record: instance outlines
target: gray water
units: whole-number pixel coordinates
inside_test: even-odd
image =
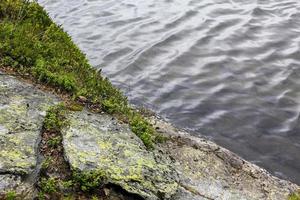
[[[103,73],[117,86],[125,92],[132,103],[145,106],[152,109],[177,126],[188,130],[195,134],[206,137],[229,149],[243,157],[265,168],[280,177],[300,183],[300,60],[300,0],[294,0],[39,0],[57,23],[61,24],[88,57],[93,66],[103,69]]]

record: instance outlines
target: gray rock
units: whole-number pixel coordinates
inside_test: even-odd
[[[288,199],[289,194],[299,189],[299,186],[288,181],[282,180],[273,176],[263,169],[242,159],[233,153],[221,147],[214,143],[191,135],[183,131],[178,130],[168,123],[162,121],[152,117],[151,122],[159,129],[161,133],[172,137],[172,139],[160,147],[165,153],[172,157],[175,162],[174,165],[180,177],[180,191],[173,200],[193,200],[200,199],[229,200],[279,200]]]
[[[0,174],[0,194],[8,191],[13,190],[23,194],[27,194],[26,190],[32,194],[33,189],[31,183],[23,182],[22,180],[34,179],[32,177],[36,175],[37,157],[37,148],[40,137],[40,129],[41,131],[44,116],[49,106],[54,104],[55,98],[51,95],[42,92],[30,85],[19,81],[15,78],[11,76],[1,74],[0,77]]]
[[[86,111],[82,112],[73,112],[68,116],[70,125],[63,130],[63,143],[65,151],[65,156],[73,169],[83,171],[96,170],[100,170],[104,172],[108,182],[120,186],[127,191],[131,193],[136,194],[146,199],[158,199],[161,197],[165,199],[171,198],[176,192],[178,186],[176,180],[177,175],[172,167],[162,162],[157,162],[155,153],[147,151],[141,140],[133,133],[129,129],[127,125],[122,125],[113,120],[111,116],[101,114],[93,114]]]
[[[24,199],[33,199],[35,196],[35,192],[36,194],[35,188],[33,182],[27,181],[23,181],[21,176],[17,175],[7,174],[3,174],[5,175],[0,175],[0,200],[1,198],[1,194],[3,194],[3,195],[8,192],[13,191]]]

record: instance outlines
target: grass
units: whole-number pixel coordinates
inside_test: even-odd
[[[144,119],[140,113],[132,109],[128,104],[127,98],[96,70],[88,62],[85,56],[73,42],[71,38],[65,33],[61,27],[52,22],[47,13],[37,3],[24,0],[2,0],[0,3],[0,67],[5,68],[9,68],[18,73],[37,82],[54,89],[58,92],[66,94],[73,100],[83,97],[90,104],[97,105],[101,110],[113,115],[119,119],[129,123],[134,133],[141,138],[145,145],[149,148],[153,147],[153,143],[157,135],[151,125]],[[75,107],[75,109],[80,109],[80,107]]]
[[[14,191],[11,191],[7,192],[6,196],[6,200],[15,200],[17,196],[15,192]]]
[[[294,193],[290,195],[289,194],[288,200],[300,200],[300,191]]]
[[[57,192],[58,188],[57,187],[58,183],[57,180],[53,179],[55,178],[51,178],[45,179],[47,178],[42,178],[40,182],[40,185],[42,192],[50,194],[53,193]]]
[[[66,108],[64,104],[59,104],[56,106],[54,106],[49,109],[45,117],[44,122],[44,128],[48,131],[60,131],[62,127],[66,125],[66,123],[67,123],[65,118]],[[50,143],[56,143],[55,140],[58,140],[57,137],[50,139]]]
[[[96,190],[102,187],[105,179],[105,174],[103,171],[99,171],[100,170],[96,171],[78,172],[74,172],[73,175],[73,181],[78,184],[81,190],[85,192],[91,192],[94,190]]]
[[[39,192],[38,199],[57,199],[57,196],[61,196],[61,188],[66,188],[68,182],[64,182],[71,173],[69,169],[69,166],[64,159],[63,155],[62,138],[61,133],[61,129],[68,124],[68,122],[65,115],[66,115],[67,109],[63,103],[50,107],[44,119],[40,149],[41,154],[44,159],[41,165],[41,170],[40,176],[38,180],[37,187]]]

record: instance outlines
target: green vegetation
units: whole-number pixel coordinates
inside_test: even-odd
[[[299,191],[297,192],[296,192],[290,195],[289,196],[288,200],[300,200],[300,191]]]
[[[40,182],[40,187],[42,191],[42,192],[50,194],[53,193],[57,192],[58,188],[57,190],[58,181],[53,178],[45,179],[47,178],[42,178]]]
[[[47,199],[57,199],[57,198],[61,199],[67,195],[71,195],[78,198],[82,195],[91,199],[93,194],[99,194],[105,182],[105,173],[101,171],[80,172],[76,170],[72,170],[65,160],[63,151],[61,129],[69,123],[66,119],[66,115],[71,106],[77,109],[81,108],[81,106],[76,104],[67,105],[61,104],[57,104],[48,109],[44,122],[44,130],[42,134],[42,140],[40,149],[44,159],[41,166],[41,171],[40,178],[38,182],[39,198],[40,200]]]
[[[105,173],[101,171],[91,171],[87,172],[74,172],[73,175],[73,180],[78,184],[79,184],[80,189],[85,192],[88,192],[99,189],[103,184],[105,180]]]
[[[131,125],[133,132],[137,134],[148,148],[152,147],[155,140],[156,134],[152,126],[143,118],[141,114],[133,110],[128,104],[127,100],[119,90],[112,86],[108,79],[102,77],[100,73],[89,64],[85,56],[72,41],[70,37],[63,31],[61,27],[53,23],[44,10],[37,3],[24,0],[2,0],[0,3],[0,67],[11,69],[27,78],[32,76],[32,80],[45,85],[54,89],[60,93],[68,94],[73,99],[78,99],[78,97],[84,97],[89,105],[96,105],[104,111],[115,116],[119,119],[127,122]],[[73,106],[73,109],[78,110],[83,108],[79,106]]]
[[[42,170],[46,170],[53,162],[52,158],[50,157],[48,157],[44,159],[41,166]]]
[[[75,102],[72,102],[67,105],[66,106],[68,110],[75,111],[82,111],[84,107],[82,107],[84,106],[80,104]]]
[[[66,111],[64,104],[58,104],[58,105],[53,107],[49,109],[44,120],[44,128],[49,131],[60,131],[63,126],[66,125],[65,115]],[[54,145],[58,144],[61,140],[61,138],[60,136],[56,136],[58,137],[51,138],[48,142],[53,145]]]
[[[64,104],[57,104],[49,109],[44,120],[44,129],[42,135],[42,140],[40,150],[44,158],[41,167],[41,171],[40,178],[38,182],[39,196],[38,194],[40,200],[44,199],[48,199],[47,196],[53,198],[58,195],[60,195],[60,188],[69,188],[70,183],[61,179],[57,174],[62,174],[66,176],[68,175],[68,166],[63,158],[62,138],[61,133],[61,128],[67,124],[66,115],[67,110]],[[56,174],[54,177],[53,174]]]
[[[17,197],[16,192],[12,191],[10,191],[6,193],[6,200],[15,200]]]
[[[61,136],[57,136],[57,137],[50,138],[48,141],[48,143],[49,147],[53,147],[54,148],[58,146],[61,142],[62,141],[62,137]]]

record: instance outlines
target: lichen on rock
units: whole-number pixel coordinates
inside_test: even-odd
[[[172,167],[165,163],[156,161],[154,152],[148,151],[141,140],[133,133],[129,129],[128,125],[120,124],[110,116],[105,114],[94,114],[86,111],[72,113],[68,115],[69,125],[62,130],[63,138],[63,143],[65,151],[65,156],[74,170],[78,170],[82,172],[93,171],[99,170],[104,172],[106,182],[120,186],[126,191],[140,196],[146,199],[158,199],[160,198],[169,199],[176,193],[178,185],[176,179],[177,175],[175,171]]]
[[[21,193],[26,193],[26,190],[34,190],[32,185],[24,182],[22,177],[29,177],[34,174],[37,163],[37,147],[43,122],[43,116],[48,106],[52,105],[56,102],[56,98],[49,94],[46,94],[36,89],[29,84],[23,83],[8,75],[1,75],[0,78],[0,156],[0,194],[7,191],[14,190]]]
[[[156,126],[161,134],[169,136],[171,139],[159,146],[164,152],[172,157],[174,161],[173,165],[179,175],[179,191],[173,200],[229,200],[281,200],[288,199],[289,194],[299,189],[299,186],[288,181],[282,180],[273,176],[263,169],[244,160],[233,153],[225,149],[210,141],[198,137],[194,137],[184,131],[176,129],[169,123],[156,119],[154,116],[151,120],[152,124]]]

